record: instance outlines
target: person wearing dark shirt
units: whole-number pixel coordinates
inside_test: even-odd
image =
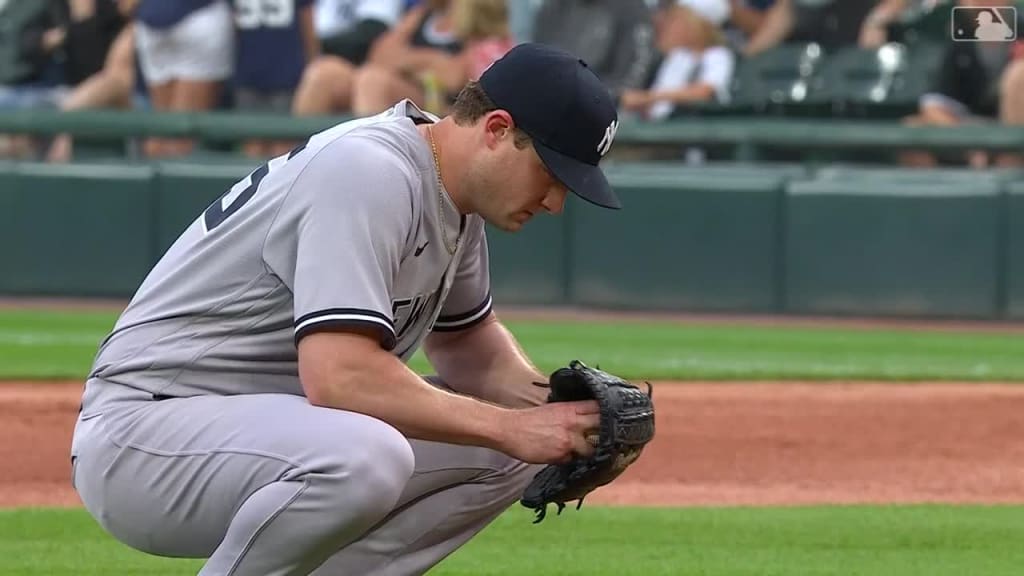
[[[657,62],[652,11],[644,0],[545,0],[535,15],[533,34],[533,41],[559,47],[581,58],[602,80],[616,96],[626,89],[641,89],[646,86]]]
[[[759,53],[784,43],[817,43],[826,51],[857,44],[865,20],[879,0],[777,0],[767,12],[762,24],[743,49],[744,54],[751,55]]]
[[[313,20],[313,0],[282,0],[254,2],[250,0],[233,0],[236,30],[236,58],[234,78],[234,103],[237,110],[251,112],[287,113],[291,108],[292,97],[305,67],[319,53],[319,41],[316,35]],[[249,140],[242,145],[246,154],[255,157],[268,157],[287,152],[291,143],[262,140]]]
[[[293,100],[292,112],[296,115],[320,115],[350,111],[356,69],[364,63],[373,44],[399,21],[404,9],[403,0],[319,0],[317,7],[317,26],[320,30],[322,54],[309,64],[304,71]]]
[[[960,124],[999,123],[1009,125],[1024,125],[1024,41],[963,42],[950,42],[942,46],[943,58],[929,89],[920,99],[918,114],[905,120],[907,125],[927,125],[954,126]],[[943,157],[941,160],[957,164],[964,163],[982,169],[993,164],[1004,166],[1020,166],[1023,162],[1019,154],[990,154],[983,151],[969,151],[965,157]],[[907,152],[900,157],[904,164],[916,166],[931,166],[941,161],[931,154],[920,152]],[[984,3],[985,8],[1013,5],[1007,0]],[[956,17],[973,18],[975,14],[958,10]],[[1024,29],[1024,20],[1018,15],[1016,30]],[[978,3],[961,0],[960,5],[969,7]],[[958,27],[966,27],[974,23],[960,22]]]
[[[352,112],[358,116],[367,116],[381,112],[406,97],[423,106],[431,90],[453,93],[466,82],[465,69],[460,54],[463,47],[455,31],[451,2],[447,0],[427,0],[408,11],[397,26],[375,43],[367,62],[357,73],[354,86]]]

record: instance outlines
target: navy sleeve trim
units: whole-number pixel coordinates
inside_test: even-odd
[[[377,311],[351,308],[334,308],[319,311],[304,315],[295,321],[295,338],[296,344],[305,336],[314,332],[323,331],[337,331],[355,327],[372,327],[379,333],[380,345],[387,350],[393,349],[397,343],[392,320]]]
[[[488,316],[492,308],[492,299],[489,293],[482,303],[470,311],[462,314],[439,317],[434,324],[433,330],[441,332],[464,330],[473,326],[480,322]]]

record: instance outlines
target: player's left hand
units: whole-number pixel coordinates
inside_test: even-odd
[[[655,429],[654,408],[649,383],[647,392],[618,377],[574,360],[568,367],[557,370],[551,376],[548,402],[570,402],[593,399],[598,403],[600,417],[598,428],[587,439],[594,449],[590,456],[575,458],[567,463],[550,465],[541,470],[527,487],[521,499],[521,504],[538,512],[536,522],[543,520],[548,503],[556,503],[560,514],[567,501],[578,500],[577,509],[591,491],[614,480],[639,457],[644,446],[653,438]]]

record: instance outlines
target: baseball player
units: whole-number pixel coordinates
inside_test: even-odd
[[[111,535],[134,548],[157,555],[208,558],[200,575],[420,575],[467,541],[517,499],[542,464],[565,462],[593,451],[586,438],[600,421],[594,401],[543,404],[546,391],[531,383],[545,380],[491,311],[485,223],[514,232],[539,212],[560,213],[568,190],[598,205],[620,207],[597,163],[612,145],[618,122],[608,91],[583,62],[558,49],[523,43],[461,92],[450,116],[438,120],[405,100],[382,114],[337,125],[255,170],[199,215],[152,270],[100,348],[87,382],[71,448],[73,482],[86,508]],[[422,344],[437,375],[426,380],[404,364]]]

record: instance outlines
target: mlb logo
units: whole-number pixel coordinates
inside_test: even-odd
[[[952,7],[951,22],[951,36],[953,41],[974,42],[1010,42],[1017,40],[1017,17],[1016,8],[1011,6],[969,7],[959,7]]]

